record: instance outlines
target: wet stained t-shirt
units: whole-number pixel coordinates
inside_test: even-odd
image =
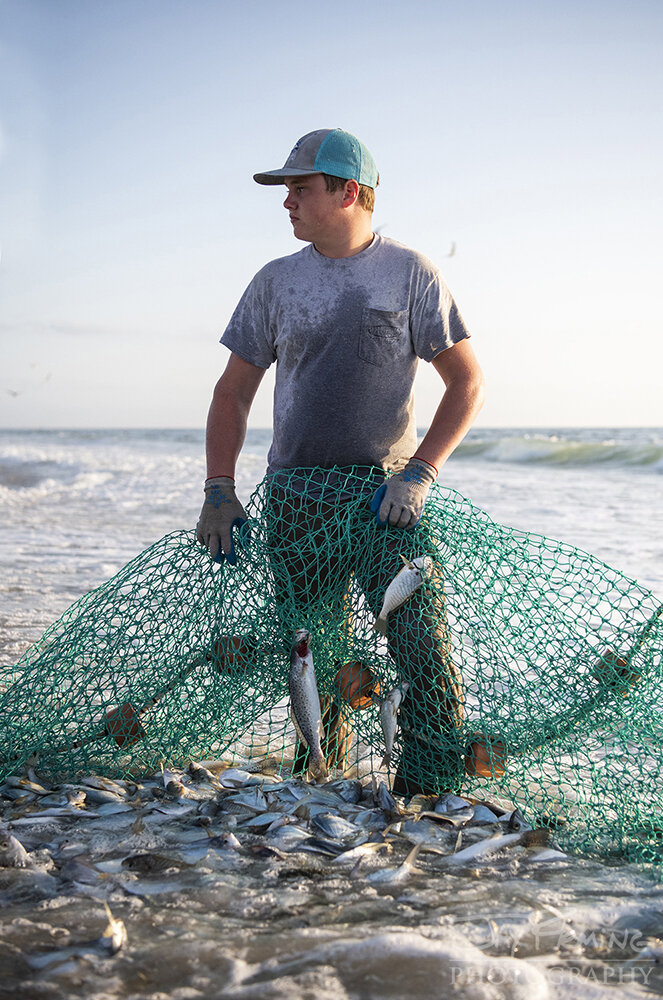
[[[368,248],[353,257],[337,259],[324,257],[311,244],[297,253],[268,263],[253,279],[241,299],[220,342],[247,362],[265,369],[277,362],[273,412],[273,439],[268,458],[269,471],[293,467],[372,465],[388,470],[400,470],[417,448],[413,385],[419,357],[427,361],[470,335],[438,268],[424,256],[392,240],[376,235]]]

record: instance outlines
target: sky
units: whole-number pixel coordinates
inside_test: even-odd
[[[285,190],[255,185],[253,172],[280,167],[297,138],[313,129],[340,127],[357,134],[371,150],[381,172],[373,224],[384,234],[424,252],[439,265],[473,337],[472,344],[485,373],[489,396],[476,424],[487,427],[663,426],[661,284],[663,269],[663,4],[658,0],[513,0],[407,0],[348,4],[207,0],[0,0],[0,427],[203,427],[213,387],[229,356],[217,342],[251,276],[270,259],[299,250],[282,203]],[[418,425],[430,422],[443,384],[423,361],[415,384]],[[265,377],[251,414],[252,426],[270,426],[273,371]]]

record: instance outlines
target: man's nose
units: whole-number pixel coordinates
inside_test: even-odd
[[[291,192],[289,191],[283,203],[284,208],[288,210],[294,207],[295,201]]]

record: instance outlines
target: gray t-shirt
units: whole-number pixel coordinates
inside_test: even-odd
[[[268,263],[253,279],[241,299],[220,342],[248,363],[264,368],[277,361],[273,414],[273,439],[268,458],[269,471],[295,467],[369,465],[398,471],[415,452],[417,443],[413,395],[413,383],[419,358],[428,361],[469,335],[455,303],[436,266],[424,256],[392,240],[376,235],[368,248],[353,257],[337,259],[324,257],[310,244],[297,253]]]

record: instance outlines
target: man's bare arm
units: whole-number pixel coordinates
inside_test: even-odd
[[[237,459],[245,439],[248,417],[256,393],[266,370],[253,365],[231,353],[226,369],[216,385],[208,414],[206,436],[207,478],[224,476],[234,478]]]
[[[430,426],[415,455],[439,470],[468,432],[484,402],[485,396],[485,384],[484,377],[473,350],[468,340],[464,340],[435,356],[431,363],[445,383],[445,391]]]
[[[467,433],[483,403],[485,392],[483,375],[469,343],[465,340],[442,352],[431,362],[445,384],[445,391],[429,429],[414,455],[403,470],[389,478],[376,492],[369,506],[381,525],[401,528],[412,528],[417,524],[422,514],[428,491],[442,465]]]

